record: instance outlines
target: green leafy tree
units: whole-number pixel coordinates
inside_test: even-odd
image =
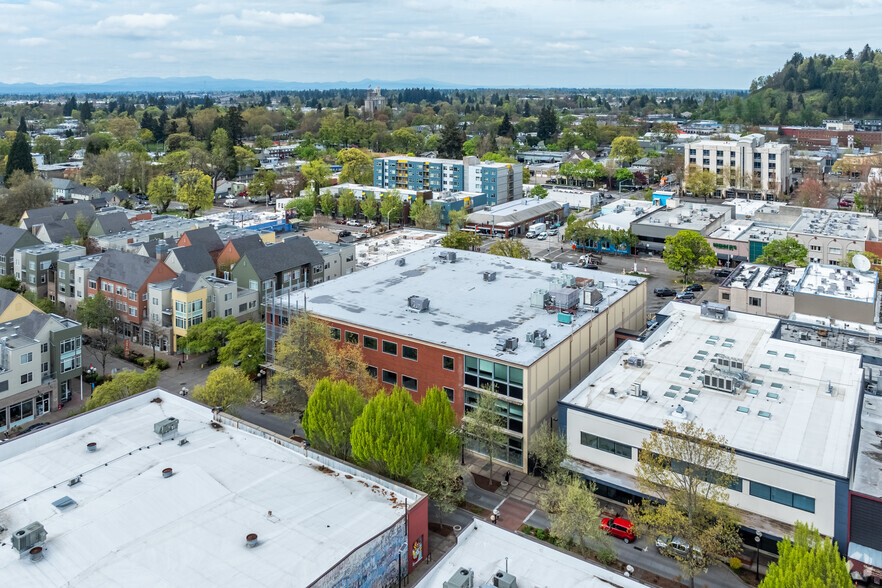
[[[441,215],[440,206],[434,203],[426,203],[422,198],[418,197],[411,202],[409,216],[417,227],[423,229],[437,229],[441,221]]]
[[[459,440],[455,432],[456,422],[456,417],[446,393],[438,387],[428,389],[420,405],[425,420],[426,432],[430,449],[437,453],[444,453],[455,454],[459,448]]]
[[[212,189],[210,177],[198,170],[194,169],[190,169],[180,174],[180,179],[177,194],[177,199],[188,206],[187,218],[194,218],[199,210],[208,210],[213,206],[214,200],[214,193]]]
[[[320,203],[322,211],[326,216],[331,216],[336,208],[337,202],[335,197],[329,192],[325,192],[320,199]]]
[[[449,210],[448,216],[450,229],[457,231],[463,229],[467,223],[468,215],[469,213],[465,208],[457,210]]]
[[[797,522],[792,540],[788,537],[778,543],[778,561],[770,564],[767,575],[761,583],[759,588],[788,588],[797,586],[801,588],[851,588],[854,584],[850,577],[848,562],[839,554],[838,545],[827,537],[822,537],[819,532],[813,525]]]
[[[717,258],[713,249],[704,237],[695,231],[687,230],[682,230],[674,235],[670,235],[665,238],[664,259],[668,268],[683,274],[684,281],[688,281],[690,275],[699,269],[713,267],[717,264]]]
[[[314,160],[301,166],[300,172],[312,187],[314,194],[319,194],[321,188],[326,186],[331,173],[330,167],[320,160]]]
[[[176,191],[174,180],[168,176],[164,175],[154,177],[149,183],[147,190],[148,201],[156,207],[159,214],[164,213],[174,199]]]
[[[380,202],[380,213],[382,218],[386,219],[391,229],[391,224],[400,220],[403,207],[403,203],[400,195],[397,190],[393,190],[390,194],[384,194]]]
[[[505,422],[502,416],[497,413],[495,395],[485,390],[479,396],[477,405],[469,412],[465,416],[462,423],[462,427],[466,436],[472,440],[482,453],[488,457],[490,468],[489,476],[492,480],[493,466],[493,455],[504,447],[508,438],[504,431]]]
[[[48,135],[40,135],[34,140],[33,149],[36,153],[41,153],[44,157],[45,163],[49,164],[58,162],[60,158],[62,147],[61,142],[57,139]]]
[[[668,421],[661,430],[654,430],[643,441],[636,468],[637,488],[659,501],[645,500],[640,504],[629,507],[629,517],[640,535],[674,537],[681,538],[689,547],[686,553],[671,552],[679,565],[682,575],[689,578],[693,587],[695,576],[706,571],[713,558],[727,558],[738,554],[742,549],[735,512],[728,504],[728,487],[736,480],[736,465],[734,452],[726,447],[725,439],[693,421],[676,422]]]
[[[349,148],[339,151],[337,157],[337,163],[342,166],[339,179],[340,183],[348,182],[365,185],[371,185],[373,177],[373,160],[371,156],[363,150],[355,148]]]
[[[622,161],[630,163],[642,157],[643,152],[636,138],[628,136],[619,136],[612,140],[610,151],[609,158],[618,161]]]
[[[596,543],[604,545],[608,544],[608,538],[601,529],[601,515],[599,503],[593,489],[586,485],[582,479],[573,475],[559,474],[549,480],[547,488],[539,495],[539,507],[548,513],[551,523],[550,531],[552,535],[567,540],[573,540],[579,554],[586,555],[585,539],[589,539]]]
[[[287,210],[293,209],[297,211],[297,218],[305,222],[312,218],[315,212],[315,199],[308,197],[304,197],[293,199],[287,203],[286,208]]]
[[[8,155],[5,172],[7,177],[19,170],[29,175],[33,174],[34,169],[26,123],[24,117],[22,116]]]
[[[514,134],[514,128],[510,120],[509,113],[505,112],[502,121],[497,131],[497,135],[501,137],[507,137],[511,138]]]
[[[113,321],[115,314],[108,301],[101,291],[93,296],[87,297],[78,303],[77,312],[77,319],[83,326],[99,331],[93,338],[93,346],[101,361],[102,374],[106,372],[106,359],[111,347],[114,338],[113,327]]]
[[[686,179],[685,186],[686,190],[694,195],[703,197],[706,203],[708,197],[716,191],[717,187],[717,177],[714,172],[707,170],[703,170],[694,165],[690,165],[686,172]]]
[[[21,282],[11,274],[7,274],[0,277],[0,288],[1,288],[15,292],[19,292],[21,287]]]
[[[246,404],[252,398],[254,384],[242,370],[229,366],[220,366],[211,371],[205,384],[196,386],[193,391],[193,399],[212,407],[220,407],[223,412],[227,412],[232,407]]]
[[[22,170],[17,170],[6,177],[6,183],[9,190],[1,200],[0,217],[5,224],[18,225],[22,216],[26,210],[45,207],[50,204],[52,196],[52,188],[50,183],[39,177],[31,175],[26,175]]]
[[[355,216],[356,208],[356,200],[353,190],[345,189],[339,193],[337,205],[338,209],[338,213],[345,219],[351,218]]]
[[[517,239],[502,239],[491,244],[489,249],[489,253],[500,256],[521,259],[528,259],[530,256],[530,251],[522,241]]]
[[[568,457],[566,438],[549,427],[543,427],[531,438],[529,455],[534,460],[533,475],[541,472],[544,477],[551,479],[564,472],[563,463]]]
[[[538,119],[537,130],[537,136],[540,140],[547,141],[556,135],[559,127],[559,122],[555,110],[550,104],[546,104],[540,111]]]
[[[455,456],[448,453],[436,453],[430,455],[426,463],[419,465],[416,469],[412,480],[415,487],[427,494],[439,510],[439,524],[443,525],[443,515],[454,511],[466,498],[466,488],[462,478],[468,473],[458,462]]]
[[[224,365],[238,365],[245,374],[252,375],[257,373],[265,360],[264,354],[266,333],[262,324],[251,321],[246,321],[236,326],[229,334],[226,339],[226,343],[219,349],[218,358]]]
[[[482,237],[473,231],[455,230],[451,230],[445,236],[441,238],[440,244],[444,247],[463,250],[474,250],[479,247],[483,241]]]
[[[262,169],[257,171],[252,180],[248,185],[248,194],[253,197],[258,196],[263,196],[267,197],[273,192],[278,176],[274,171],[266,169]]]
[[[159,370],[152,366],[142,373],[129,370],[124,370],[114,375],[112,380],[103,383],[96,387],[91,396],[86,403],[86,411],[91,410],[143,392],[156,386],[159,379]]]
[[[197,354],[209,352],[216,352],[227,343],[231,333],[239,326],[234,316],[228,317],[213,317],[188,328],[187,335],[178,341],[178,347],[192,354]]]
[[[463,144],[466,140],[463,132],[460,128],[455,116],[450,116],[445,119],[441,134],[441,140],[439,144],[438,151],[439,157],[454,159],[460,159],[463,155]]]
[[[423,413],[406,390],[396,387],[390,394],[380,393],[369,401],[353,425],[351,432],[352,455],[359,462],[378,472],[400,480],[409,478],[416,466],[424,461],[430,450],[425,429],[425,422]]]
[[[307,404],[302,421],[303,427],[307,438],[313,447],[342,459],[348,458],[351,452],[350,435],[355,420],[361,415],[366,403],[364,398],[355,387],[344,381],[332,381],[327,377],[318,382]]]
[[[379,211],[379,204],[373,193],[367,193],[361,202],[360,207],[362,213],[367,219],[371,221],[375,220]]]
[[[799,267],[805,267],[807,264],[808,249],[796,239],[792,237],[786,238],[772,241],[763,247],[763,253],[756,260],[757,263],[776,266],[783,266],[793,261]]]
[[[237,160],[234,142],[224,128],[217,128],[211,133],[209,143],[210,147],[210,151],[208,159],[208,166],[212,180],[212,189],[216,189],[221,177],[231,180],[235,178],[239,170],[239,163]]]
[[[530,189],[530,196],[540,199],[545,199],[548,195],[548,191],[545,187],[540,185],[537,185]]]

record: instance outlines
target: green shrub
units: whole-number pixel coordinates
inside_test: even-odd
[[[111,354],[117,357],[123,357],[124,353],[124,349],[121,345],[115,344],[111,346],[110,351]]]
[[[160,370],[165,370],[169,369],[170,365],[169,362],[163,359],[159,358],[157,358],[155,364],[156,367]]]
[[[737,557],[732,557],[729,561],[730,568],[734,571],[738,571],[742,566],[742,561]]]
[[[604,547],[597,552],[597,560],[601,563],[607,566],[610,566],[616,562],[618,558],[616,552],[612,548]]]
[[[536,537],[541,540],[546,540],[548,536],[548,533],[543,529],[537,529],[536,532]]]

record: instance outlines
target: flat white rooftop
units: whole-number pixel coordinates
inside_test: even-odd
[[[644,341],[627,341],[561,402],[659,429],[665,421],[675,419],[678,405],[684,408],[683,418],[692,419],[726,438],[731,448],[843,477],[848,475],[855,422],[858,411],[862,378],[861,355],[771,338],[778,319],[729,312],[730,319],[724,323],[700,316],[700,306],[671,302],[658,313],[670,317]],[[717,391],[702,384],[702,372],[714,373],[712,360],[719,354],[741,360],[747,377],[734,393]],[[646,367],[624,367],[626,356],[643,356]],[[629,388],[636,382],[648,393],[648,401],[628,394]]]
[[[713,204],[689,203],[684,203],[674,208],[662,208],[634,222],[638,225],[649,226],[655,224],[673,227],[679,230],[691,230],[699,232],[721,216],[729,215],[731,211],[729,207]]]
[[[853,480],[851,490],[872,497],[882,497],[882,453],[878,450],[882,439],[882,397],[867,395],[864,399],[861,414],[861,430]]]
[[[493,586],[493,576],[499,571],[505,571],[514,576],[519,587],[614,588],[641,588],[645,585],[584,560],[576,558],[491,524],[476,520],[459,535],[456,546],[421,579],[415,588],[439,588],[462,568],[470,570],[474,573],[474,586]]]
[[[793,226],[790,231],[797,234],[820,235],[844,239],[865,240],[875,240],[879,232],[879,221],[871,215],[854,212],[836,211],[824,209],[816,209],[804,208],[799,220]]]
[[[306,292],[306,309],[322,317],[440,345],[467,353],[499,357],[508,362],[527,366],[566,340],[571,332],[599,316],[613,303],[641,284],[643,279],[569,266],[564,269],[553,269],[548,263],[508,258],[482,253],[450,250],[436,247],[414,252],[404,256],[404,266],[391,260],[310,288]],[[548,291],[558,289],[553,280],[568,279],[602,282],[602,297],[595,313],[580,303],[571,325],[559,323],[557,313],[531,305],[531,294],[537,289]],[[543,349],[526,341],[526,333],[545,328],[550,336]],[[513,353],[496,351],[497,337],[519,337],[519,345]],[[415,312],[407,308],[410,295],[429,298],[429,311]],[[438,258],[441,252],[456,252],[456,263],[449,263]],[[483,272],[496,272],[495,281],[484,281]],[[283,306],[288,303],[287,297],[278,297],[275,304]]]
[[[798,292],[874,304],[877,291],[878,274],[873,271],[862,272],[855,269],[813,263],[808,265],[797,287]]]
[[[0,524],[7,529],[0,537],[8,546],[0,551],[0,575],[9,586],[307,586],[352,550],[398,520],[404,513],[405,496],[378,482],[331,469],[319,470],[320,463],[270,440],[224,425],[220,431],[210,427],[211,410],[163,391],[151,391],[0,445]],[[10,534],[36,520],[44,525],[48,535],[45,560],[34,564],[8,547]],[[178,440],[161,442],[152,425],[171,416],[180,419]],[[248,533],[257,533],[261,545],[250,550],[243,544]],[[77,505],[60,510],[51,504],[68,495]],[[97,442],[97,452],[85,451],[87,442]],[[160,474],[167,466],[175,471],[169,479]],[[80,474],[82,482],[70,487],[67,482]],[[177,442],[184,436],[189,442],[182,446]]]
[[[435,231],[429,231],[407,228],[381,234],[375,237],[355,242],[357,268],[367,268],[388,260],[392,260],[425,248],[437,245],[445,234]]]
[[[765,265],[749,263],[741,263],[722,285],[724,287],[792,296],[800,280],[804,274],[807,268],[783,268]]]
[[[532,198],[523,198],[500,204],[468,214],[468,224],[493,224],[497,226],[512,226],[541,216],[559,211],[563,206],[556,201],[548,198],[544,199]]]
[[[763,209],[767,212],[774,208],[779,208],[781,204],[764,200],[749,199],[743,198],[734,198],[736,199],[725,200],[722,204],[733,208],[735,213],[735,217],[740,219],[749,218]]]
[[[607,204],[603,205],[601,209],[601,215],[595,218],[595,222],[599,227],[626,230],[630,229],[632,223],[642,217],[661,209],[662,207],[641,199],[641,200],[620,199]]]

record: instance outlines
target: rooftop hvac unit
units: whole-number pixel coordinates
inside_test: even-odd
[[[483,272],[483,280],[487,282],[491,282],[496,280],[496,272],[492,271],[487,271]]]
[[[456,262],[456,252],[450,251],[442,251],[439,255],[440,259],[445,262],[454,263]]]
[[[548,339],[548,334],[546,329],[537,329],[527,333],[526,338],[526,342],[533,342],[540,339]]]
[[[517,585],[516,577],[507,572],[497,571],[493,578],[493,586],[499,588],[518,588]]]
[[[648,396],[648,392],[642,388],[640,383],[635,382],[630,385],[629,391],[629,395],[640,398],[645,398]]]
[[[29,550],[39,544],[45,542],[47,534],[42,524],[38,522],[33,522],[15,532],[12,536],[12,544],[14,549],[21,553]]]
[[[429,309],[429,299],[421,296],[414,295],[407,298],[408,304],[408,309],[417,312],[427,312]]]
[[[716,320],[724,321],[728,320],[729,306],[708,301],[702,301],[701,303],[700,316]]]
[[[579,290],[568,288],[553,290],[550,294],[554,306],[561,309],[570,309],[579,305]]]
[[[603,295],[601,291],[595,288],[590,288],[583,290],[583,304],[590,306],[595,306],[601,302],[603,298]]]
[[[394,262],[396,266],[405,266],[406,262],[405,258],[402,257],[397,259]]]
[[[627,360],[628,365],[634,367],[644,367],[644,358],[637,356],[630,356]]]
[[[154,424],[154,432],[158,435],[163,436],[176,433],[178,429],[179,422],[178,418],[170,417]]]
[[[560,262],[552,262],[551,265],[551,269],[556,269],[558,270],[563,268],[563,264]]]
[[[461,568],[454,573],[449,580],[444,582],[443,588],[474,588],[474,575],[471,569]]]
[[[514,351],[518,346],[518,337],[507,337],[501,336],[497,338],[496,349],[499,351]]]
[[[550,296],[547,290],[543,289],[536,289],[531,293],[530,302],[531,307],[536,308],[545,308],[550,302]]]

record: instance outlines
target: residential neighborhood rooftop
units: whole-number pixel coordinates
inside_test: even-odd
[[[557,269],[546,263],[502,257],[489,254],[434,248],[428,248],[310,288],[306,293],[306,308],[321,317],[364,326],[406,337],[411,337],[481,355],[498,357],[515,364],[527,366],[564,341],[574,329],[580,328],[613,303],[644,283],[643,278],[632,278],[573,266]],[[569,295],[576,304],[570,323],[561,322],[557,312],[550,312],[542,304],[542,296],[554,293]],[[593,308],[583,303],[584,292],[578,284],[593,285],[601,296]],[[526,334],[544,328],[550,335],[543,348],[527,342]],[[500,338],[518,337],[520,342],[514,351],[498,351],[496,347]],[[428,310],[417,312],[409,305],[409,298],[414,296],[428,299]],[[442,259],[442,255],[455,254],[455,263]],[[275,303],[284,307],[288,300],[280,296]],[[533,305],[538,291],[539,304]]]
[[[702,316],[700,306],[671,302],[658,313],[668,317],[645,341],[627,341],[561,402],[651,427],[661,427],[666,420],[690,419],[723,436],[732,448],[840,476],[848,476],[850,450],[862,389],[861,355],[771,338],[779,320],[760,316],[729,312],[726,321]],[[734,383],[731,392],[719,391],[703,383],[704,374]],[[628,357],[642,357],[643,367],[628,366]],[[644,398],[629,393],[635,383],[648,395]],[[739,364],[731,368],[720,362],[729,358]]]

